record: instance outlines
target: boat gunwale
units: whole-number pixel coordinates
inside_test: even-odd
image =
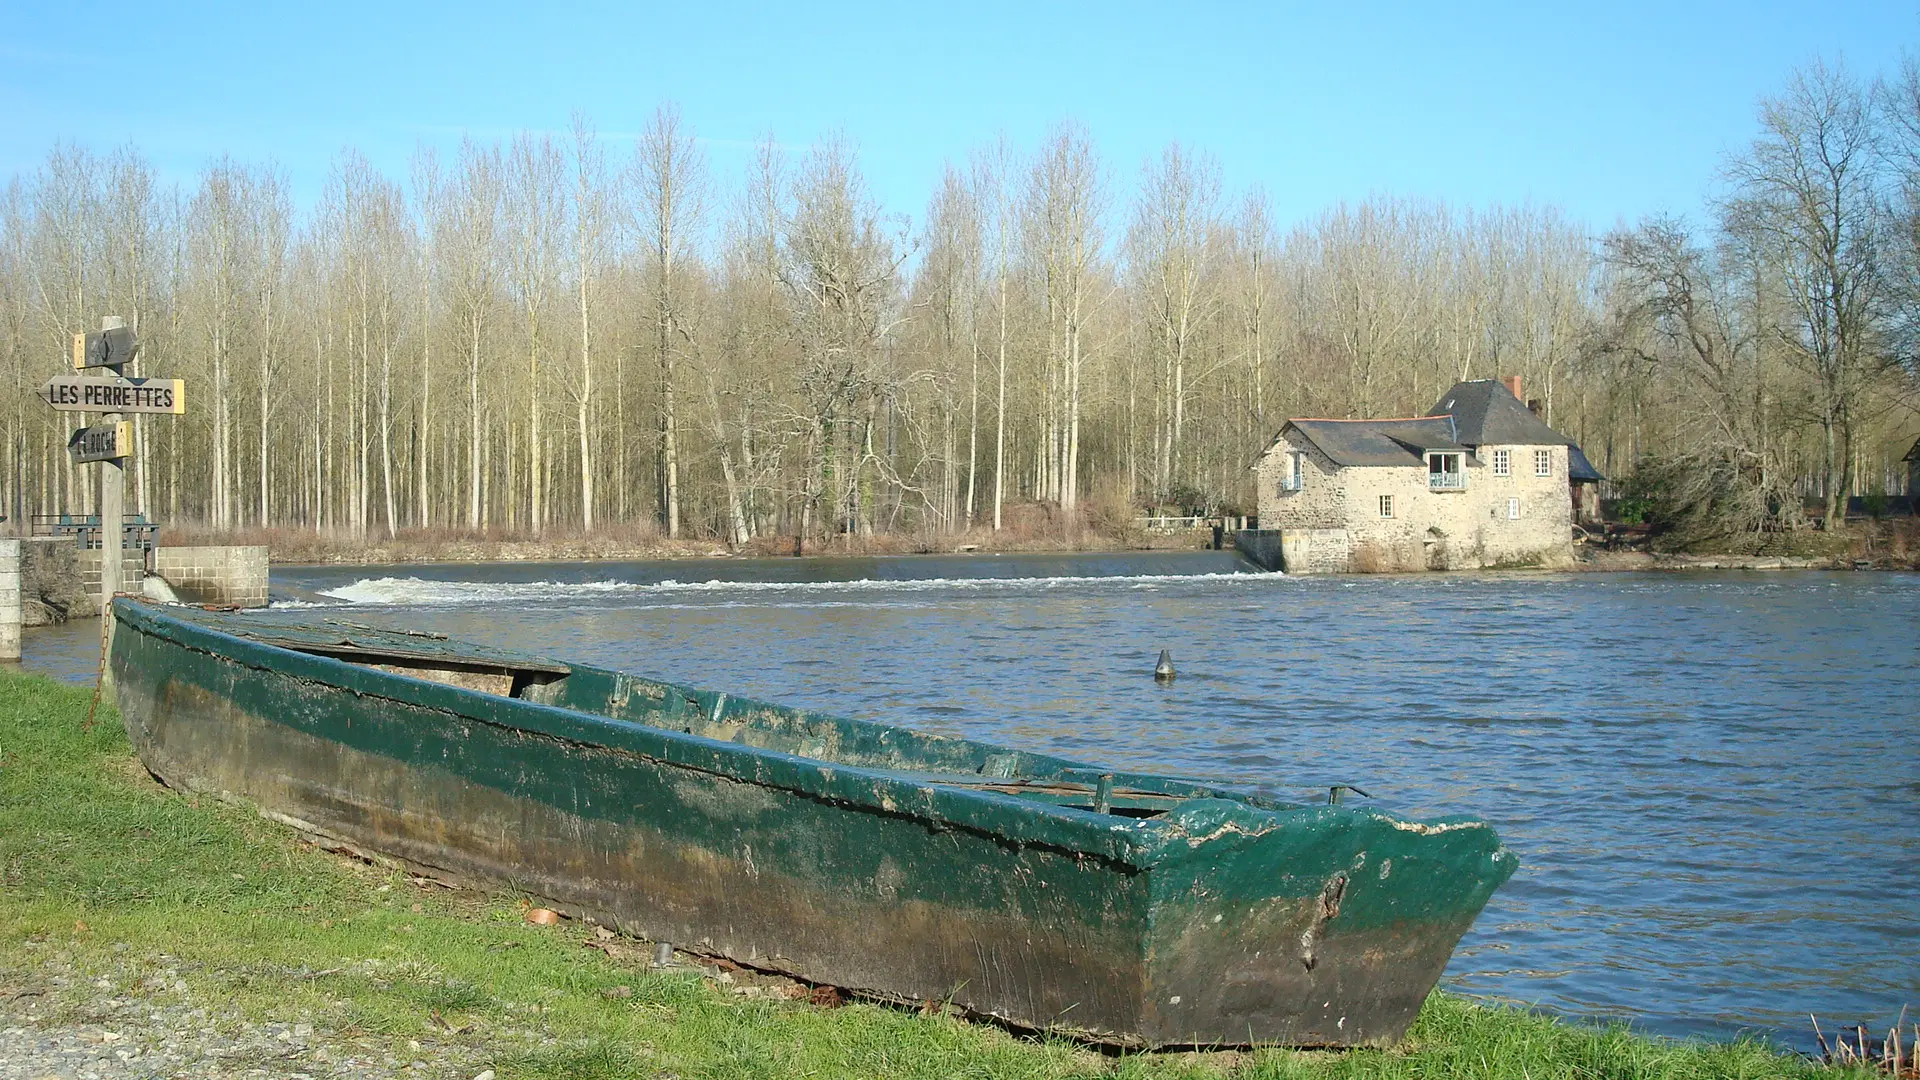
[[[301,679],[344,692],[441,712],[494,728],[550,739],[584,749],[633,756],[671,766],[877,813],[903,816],[937,829],[961,829],[1013,843],[1040,846],[1100,858],[1132,871],[1147,871],[1171,858],[1184,859],[1230,835],[1252,837],[1296,823],[1322,822],[1329,816],[1367,819],[1392,829],[1443,832],[1465,827],[1492,830],[1483,818],[1451,815],[1417,821],[1371,807],[1296,804],[1273,810],[1250,801],[1246,793],[1208,785],[1208,794],[1191,796],[1157,817],[1130,817],[1026,798],[998,791],[903,777],[890,770],[834,762],[652,725],[582,709],[505,696],[419,678],[263,641],[168,613],[154,605],[127,598],[114,599],[116,619],[170,643],[275,676]],[[1200,809],[1202,818],[1217,819],[1206,807],[1231,807],[1230,821],[1185,822],[1174,816],[1180,808]],[[251,659],[181,637],[204,636],[256,655]],[[1093,775],[1106,770],[1050,755],[1032,755]],[[513,723],[488,713],[504,707],[540,724]],[[1025,753],[979,740],[965,740],[998,751]],[[619,675],[631,674],[589,665],[569,665]],[[649,679],[679,691],[706,692]],[[535,665],[553,661],[530,656]],[[953,773],[958,782],[971,774]]]
[[[275,676],[313,682],[339,691],[445,713],[498,729],[550,739],[586,750],[625,754],[734,781],[919,820],[933,828],[958,828],[1012,842],[1044,846],[1101,858],[1137,871],[1151,868],[1153,851],[1185,834],[1170,823],[1090,811],[987,790],[908,780],[884,770],[835,762],[655,726],[580,709],[503,696],[427,680],[256,640],[116,597],[116,619],[169,643]],[[485,713],[503,706],[530,718],[559,722],[555,726],[513,723]],[[239,649],[220,649],[181,638],[202,635],[238,645]],[[659,748],[619,744],[634,739],[656,740]],[[1162,837],[1135,836],[1136,831],[1170,834]],[[245,657],[235,653],[266,651],[265,656]],[[706,760],[671,751],[694,750]],[[590,733],[624,737],[594,740]],[[755,768],[728,767],[751,762]]]

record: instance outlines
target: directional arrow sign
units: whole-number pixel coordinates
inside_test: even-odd
[[[133,331],[123,326],[98,332],[73,335],[72,360],[75,369],[122,365],[131,362],[139,347]]]
[[[132,424],[128,420],[99,424],[76,430],[69,439],[68,450],[75,463],[84,463],[129,457],[133,454]]]
[[[40,394],[54,409],[60,411],[183,414],[185,409],[183,380],[174,379],[67,376],[55,376],[41,389]]]

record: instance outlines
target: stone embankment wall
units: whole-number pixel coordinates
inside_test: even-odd
[[[161,547],[155,551],[155,574],[168,583],[182,602],[250,607],[266,606],[268,600],[268,546]]]
[[[98,615],[97,598],[84,584],[80,561],[80,550],[72,537],[20,537],[23,624],[28,627],[51,625],[71,619]],[[98,584],[98,552],[92,554],[94,592]]]
[[[21,624],[27,627],[50,625],[100,614],[100,549],[81,549],[71,537],[28,537],[10,541],[19,547],[19,580]],[[264,546],[158,548],[154,553],[155,575],[168,583],[181,602],[255,607],[267,604],[268,549]],[[126,551],[123,558],[121,591],[138,594],[147,575],[146,556],[141,551]]]
[[[101,577],[102,549],[79,549],[75,551],[80,583],[91,605],[90,614],[98,614],[101,608]],[[122,551],[121,583],[119,587],[121,592],[138,593],[146,573],[146,554],[140,550]]]
[[[18,661],[21,656],[22,600],[20,567],[21,563],[20,542],[16,539],[0,540],[0,661]]]
[[[1349,572],[1351,542],[1345,529],[1287,528],[1278,529],[1240,530],[1233,535],[1235,548],[1257,565],[1269,571],[1281,571],[1291,574],[1314,574]]]

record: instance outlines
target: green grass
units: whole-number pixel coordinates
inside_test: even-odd
[[[839,1077],[914,1078],[1113,1077],[1126,1078],[1607,1078],[1661,1080],[1832,1075],[1758,1044],[1676,1043],[1570,1024],[1443,994],[1431,998],[1406,1043],[1395,1051],[1303,1052],[1267,1048],[1242,1052],[1109,1055],[1066,1041],[1027,1038],[951,1016],[860,1004],[828,1009],[800,1002],[742,998],[693,974],[647,971],[643,946],[618,959],[587,946],[593,928],[574,923],[539,929],[524,922],[518,898],[422,886],[403,874],[314,850],[246,809],[179,795],[160,787],[139,768],[110,709],[85,731],[88,691],[28,675],[0,675],[0,985],[32,980],[51,955],[87,975],[108,970],[163,976],[154,998],[215,1006],[228,1023],[308,1022],[325,1036],[412,1055],[415,1043],[493,1065],[501,1077]],[[70,991],[47,991],[55,1015],[81,1008]]]

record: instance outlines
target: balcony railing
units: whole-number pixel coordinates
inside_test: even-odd
[[[1429,472],[1429,485],[1431,490],[1464,490],[1467,486],[1465,473],[1435,472]]]

